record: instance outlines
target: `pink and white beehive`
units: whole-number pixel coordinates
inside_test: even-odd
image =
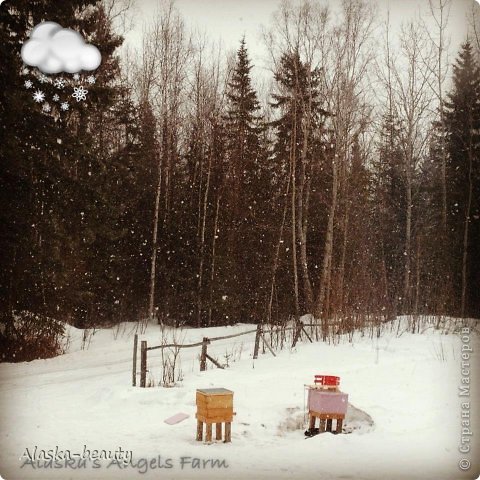
[[[348,394],[339,391],[340,377],[329,375],[315,375],[314,385],[308,386],[309,428],[306,433],[307,437],[326,431],[338,434],[343,432],[343,423],[347,411],[348,403]],[[321,421],[318,430],[315,426],[318,418]],[[337,422],[333,431],[333,421]]]
[[[322,390],[314,388],[309,388],[308,393],[308,410],[321,414],[328,414],[345,415],[347,410],[348,402],[348,394],[342,392]]]

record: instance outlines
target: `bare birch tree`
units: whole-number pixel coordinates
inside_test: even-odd
[[[312,72],[321,69],[324,64],[326,38],[328,34],[328,8],[306,1],[297,6],[285,1],[281,6],[274,19],[274,28],[265,36],[276,69],[279,68],[278,59],[281,55],[287,53],[298,56],[301,62],[305,65],[306,79],[300,78],[299,65],[295,63],[293,95],[292,103],[294,108],[292,130],[293,134],[290,147],[290,180],[289,187],[291,203],[290,209],[291,219],[292,255],[296,315],[299,316],[299,272],[301,273],[305,310],[311,313],[314,305],[314,297],[307,253],[308,224],[313,162],[309,152],[314,133],[314,116],[319,114],[313,111],[314,82]],[[306,87],[302,90],[300,83],[306,80]],[[301,124],[297,125],[297,118],[301,118]],[[297,139],[297,131],[302,136]],[[301,146],[298,150],[297,145]]]
[[[429,9],[437,30],[433,34],[427,25],[424,27],[434,50],[436,59],[435,63],[427,56],[426,61],[426,67],[431,70],[431,77],[430,85],[438,101],[438,110],[441,132],[440,140],[442,184],[442,213],[441,211],[443,241],[446,242],[447,226],[447,192],[446,163],[447,153],[445,133],[445,111],[444,98],[445,82],[447,78],[449,69],[448,48],[450,43],[446,33],[451,5],[451,0],[429,0]]]
[[[416,194],[415,177],[428,145],[428,126],[432,93],[429,87],[432,77],[432,63],[434,59],[424,31],[418,23],[413,21],[403,26],[400,40],[401,44],[399,58],[396,64],[391,64],[393,79],[393,91],[396,108],[403,126],[401,130],[401,139],[400,143],[403,159],[403,171],[405,183],[405,207],[406,211],[403,286],[402,304],[405,311],[409,311],[411,306],[411,278],[413,208]]]
[[[211,197],[211,183],[214,159],[213,138],[216,120],[221,114],[222,102],[220,90],[221,86],[221,72],[219,55],[220,51],[215,52],[214,47],[207,51],[209,46],[204,35],[195,42],[196,48],[194,54],[190,97],[193,101],[192,109],[194,113],[192,121],[196,134],[197,154],[195,169],[198,182],[193,181],[193,185],[198,184],[198,205],[197,232],[199,247],[199,264],[197,276],[197,309],[196,316],[197,326],[202,326],[204,274],[206,257],[206,244],[207,222],[209,215],[209,206],[213,204]],[[208,323],[211,323],[213,284],[215,261],[216,231],[218,227],[218,213],[220,203],[218,197],[215,210],[214,232],[213,232],[210,297],[210,304],[208,318]],[[203,166],[206,155],[206,167]]]
[[[322,269],[315,309],[315,317],[324,319],[328,315],[330,296],[332,285],[332,274],[334,251],[334,234],[341,182],[345,182],[350,149],[361,124],[362,105],[364,101],[364,86],[372,58],[372,52],[370,46],[370,38],[373,27],[373,11],[367,4],[359,0],[344,0],[342,4],[342,15],[340,23],[334,27],[329,45],[330,59],[330,68],[325,71],[325,81],[327,100],[327,110],[332,113],[331,126],[333,133],[332,190],[324,248]],[[327,325],[323,325],[323,335]],[[344,229],[344,236],[349,232]],[[345,272],[340,272],[342,277]]]
[[[178,123],[182,90],[184,86],[186,60],[190,52],[190,47],[182,19],[175,10],[173,0],[161,4],[157,16],[146,30],[144,34],[138,77],[140,97],[149,100],[154,107],[158,121],[158,130],[160,150],[158,154],[158,172],[152,232],[152,247],[150,277],[150,289],[148,307],[148,315],[150,319],[155,318],[155,297],[157,270],[157,259],[159,244],[160,215],[163,195],[163,224],[167,223],[170,204],[172,153],[175,149],[175,131],[178,127]]]

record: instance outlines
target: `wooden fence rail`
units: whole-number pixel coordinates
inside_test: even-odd
[[[204,341],[200,342],[199,342],[191,344],[166,344],[157,346],[149,347],[148,346],[147,350],[152,350],[170,348],[188,348],[202,346],[203,342]]]
[[[147,359],[147,352],[153,350],[171,348],[180,349],[184,348],[201,347],[200,364],[200,371],[205,371],[207,367],[207,359],[211,362],[218,368],[224,368],[221,364],[208,354],[208,345],[213,342],[233,338],[252,333],[256,333],[254,347],[253,358],[257,360],[260,344],[260,340],[263,340],[264,344],[274,357],[276,355],[272,347],[265,337],[265,333],[273,333],[278,330],[285,331],[294,330],[295,332],[292,347],[294,347],[303,331],[311,343],[312,340],[304,328],[311,325],[298,322],[296,326],[283,328],[279,327],[268,329],[264,329],[263,324],[258,324],[256,329],[254,329],[234,334],[216,337],[204,337],[202,341],[190,344],[166,344],[148,347],[146,339],[141,341],[140,350],[140,387],[146,387]],[[137,351],[138,335],[135,334],[134,341],[133,358],[132,385],[136,386]]]

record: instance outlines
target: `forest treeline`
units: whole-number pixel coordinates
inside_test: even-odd
[[[250,61],[248,38],[240,39],[236,55],[228,55],[205,35],[191,33],[173,3],[165,2],[146,30],[139,49],[120,52],[123,39],[115,26],[121,11],[118,2],[22,0],[6,1],[0,8],[1,157],[0,192],[2,323],[11,324],[13,316],[23,310],[83,327],[156,317],[160,322],[203,326],[247,322],[278,322],[308,313],[325,322],[361,314],[383,319],[402,314],[480,316],[480,96],[478,11],[472,10],[471,24],[465,26],[465,40],[455,60],[448,57],[448,0],[430,0],[430,26],[415,18],[394,34],[386,19],[377,19],[370,1],[345,0],[335,6],[315,1],[282,4],[264,35],[274,76],[260,84]],[[103,60],[85,102],[76,102],[69,111],[41,111],[24,85],[27,72],[18,52],[33,26],[47,19],[77,30],[101,50]],[[43,89],[53,94],[55,87],[47,82]]]

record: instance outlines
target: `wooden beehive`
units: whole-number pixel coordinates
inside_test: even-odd
[[[196,416],[197,420],[207,424],[214,423],[232,422],[233,418],[233,392],[224,388],[210,388],[208,389],[198,389],[196,392],[196,399],[197,411]]]

